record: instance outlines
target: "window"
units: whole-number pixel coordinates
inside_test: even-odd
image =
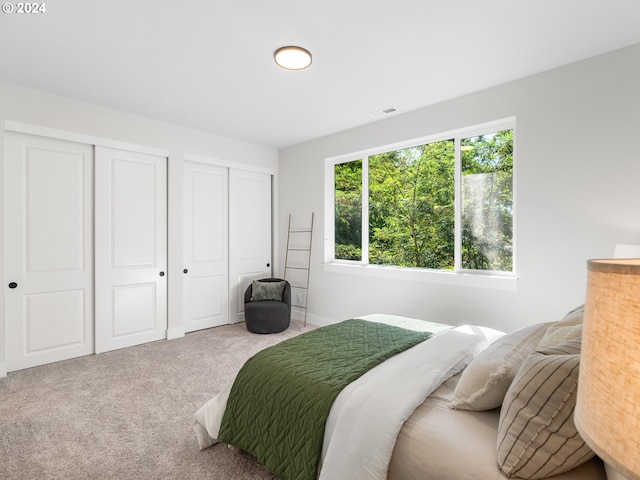
[[[362,160],[357,160],[336,165],[335,170],[335,258],[343,260],[362,260]]]
[[[462,139],[461,143],[462,203],[462,269],[512,272],[513,266],[513,129]]]
[[[328,263],[365,266],[381,266],[455,273],[481,272],[487,275],[514,276],[513,181],[514,120],[509,120],[440,135],[400,145],[327,160],[328,232],[326,243],[325,259]]]

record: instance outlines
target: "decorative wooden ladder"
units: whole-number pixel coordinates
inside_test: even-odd
[[[311,252],[313,231],[314,215],[312,211],[310,227],[300,228],[292,228],[292,217],[290,213],[289,217],[287,242],[284,272],[284,279],[289,281],[291,285],[292,306],[304,310],[304,325],[306,328],[309,283],[309,276],[311,260]]]

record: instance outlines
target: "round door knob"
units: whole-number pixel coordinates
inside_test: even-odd
[[[15,282],[10,282],[8,285],[9,288],[14,289],[19,285]]]
[[[270,267],[270,263],[267,263],[266,266],[269,267]]]
[[[184,268],[186,269],[183,269],[183,273],[186,274],[188,273],[188,269]]]
[[[159,274],[161,277],[165,275],[165,274],[162,270]]]

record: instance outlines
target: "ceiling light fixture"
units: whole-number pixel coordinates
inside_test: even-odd
[[[280,67],[291,70],[301,70],[307,68],[312,62],[312,56],[310,52],[302,47],[294,46],[284,46],[275,51],[274,56],[274,60]]]

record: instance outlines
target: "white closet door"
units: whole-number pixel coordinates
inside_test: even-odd
[[[7,132],[5,138],[5,164],[4,177],[5,199],[5,248],[4,257],[5,279],[5,309],[7,356],[7,370],[11,371],[93,353],[93,195],[93,146],[29,135]]]
[[[166,263],[167,251],[166,158],[96,146],[95,216],[95,259],[96,353],[107,351],[166,338],[167,318],[167,288]]]
[[[244,293],[249,284],[254,280],[271,276],[272,236],[272,213],[271,176],[267,174],[231,169],[229,185],[230,191],[229,225],[230,233],[230,244],[229,248],[230,262],[230,311],[231,322],[240,322],[244,320]]]
[[[184,324],[186,332],[227,324],[229,319],[228,293],[228,169],[196,162],[186,161],[184,169],[184,296]]]

